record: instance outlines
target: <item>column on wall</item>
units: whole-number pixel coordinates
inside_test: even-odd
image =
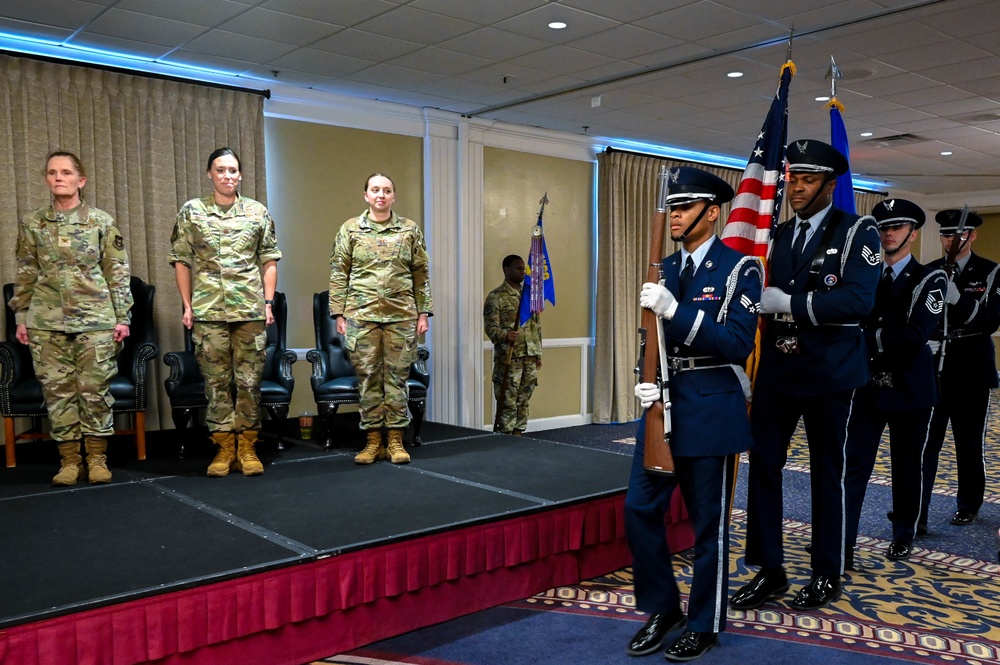
[[[473,427],[482,422],[481,352],[482,232],[482,141],[470,142],[467,120],[454,114],[425,109],[424,158],[424,222],[429,254],[436,316],[431,319],[429,346],[431,350],[431,383],[427,417],[431,420]]]

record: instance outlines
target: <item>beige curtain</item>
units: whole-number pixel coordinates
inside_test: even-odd
[[[167,262],[172,226],[179,207],[188,199],[209,194],[212,188],[205,174],[207,157],[216,147],[229,146],[240,156],[243,170],[242,194],[262,201],[266,199],[262,97],[256,94],[143,77],[96,69],[0,55],[0,211],[0,236],[4,248],[0,268],[2,283],[12,282],[15,274],[14,251],[19,219],[26,213],[48,203],[49,195],[42,174],[46,155],[55,150],[67,150],[80,156],[88,176],[83,199],[114,216],[126,242],[133,274],[156,286],[156,328],[161,357],[151,362],[151,381],[155,389],[147,415],[147,430],[171,427],[169,404],[162,387],[166,369],[161,360],[163,353],[183,348],[179,300],[172,266]]]
[[[657,175],[661,167],[695,166],[721,177],[736,189],[743,171],[616,151],[607,151],[598,155],[598,266],[593,391],[593,421],[599,423],[625,422],[639,418],[639,407],[632,392],[635,382],[634,370],[638,357],[638,330],[640,319],[638,300],[640,286],[645,279],[651,236],[651,222],[656,206]],[[858,211],[866,215],[884,195],[857,191],[855,197]],[[675,252],[678,246],[667,237],[661,256]],[[727,219],[730,205],[722,206],[721,220]],[[792,215],[786,204],[782,219]]]

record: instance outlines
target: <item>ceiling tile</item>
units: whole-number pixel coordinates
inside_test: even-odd
[[[261,8],[319,21],[345,26],[354,26],[362,22],[398,8],[398,4],[384,0],[267,0],[260,5]]]
[[[86,32],[82,32],[75,35],[68,43],[74,45],[145,58],[152,61],[164,56],[172,50],[171,46],[158,45],[111,36]]]
[[[108,9],[104,6],[78,0],[4,0],[0,13],[3,17],[63,28],[75,29],[84,26]]]
[[[687,4],[690,0],[561,0],[561,4],[624,23],[628,23]]]
[[[309,48],[301,48],[275,59],[269,62],[273,69],[283,70],[288,69],[330,77],[341,77],[377,64],[372,61],[332,53]]]
[[[173,0],[166,2],[159,0],[120,0],[114,4],[116,9],[135,12],[207,27],[216,27],[221,23],[249,10],[248,5],[228,0]]]
[[[250,10],[222,24],[218,29],[282,43],[304,46],[329,36],[341,30],[342,26],[310,19],[303,18],[258,7]]]
[[[600,32],[618,26],[619,22],[559,4],[549,3],[539,8],[497,23],[494,27],[508,31],[536,38],[551,43],[563,43]],[[557,30],[548,27],[549,23],[559,21],[567,24],[566,28]]]
[[[505,31],[490,27],[485,27],[440,43],[439,46],[446,49],[498,61],[510,59],[549,47],[549,43],[538,39]]]
[[[387,64],[447,76],[454,76],[461,73],[493,64],[493,61],[468,55],[461,55],[440,48],[428,47],[390,60]]]
[[[73,34],[74,30],[52,26],[28,22],[2,17],[0,17],[0,31],[10,34],[31,37],[59,42]]]
[[[403,6],[354,26],[365,31],[424,44],[436,44],[469,32],[478,28],[477,24],[417,9],[407,6]]]
[[[381,63],[347,76],[351,80],[382,85],[403,90],[420,86],[442,78],[442,76]]]
[[[471,2],[467,0],[412,0],[408,6],[483,25],[489,25],[546,5],[548,0],[504,0],[500,2]]]
[[[618,59],[627,60],[642,55],[666,49],[681,44],[681,40],[659,34],[629,25],[620,25],[608,30],[566,43],[568,46]]]
[[[209,31],[186,45],[185,50],[262,64],[267,63],[294,50],[295,46],[216,29]]]
[[[185,44],[206,32],[206,27],[112,8],[94,21],[86,28],[87,32],[171,47]]]
[[[610,63],[613,59],[564,46],[551,46],[546,49],[509,60],[510,63],[538,69],[564,75]]]
[[[366,32],[356,29],[350,28],[308,45],[312,48],[374,61],[388,60],[422,48],[420,44]]]
[[[758,23],[759,19],[708,0],[699,1],[637,21],[636,25],[655,32],[687,41],[695,41],[749,27]]]

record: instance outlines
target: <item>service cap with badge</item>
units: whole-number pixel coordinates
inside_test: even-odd
[[[940,235],[945,236],[955,235],[958,231],[960,226],[963,214],[963,209],[948,209],[938,212],[935,216],[935,220],[940,226]],[[984,220],[974,212],[967,212],[967,216],[964,223],[963,231],[980,226]]]
[[[888,199],[880,202],[873,207],[871,214],[875,219],[879,230],[909,224],[913,225],[913,230],[917,230],[924,224],[926,217],[924,212],[916,203],[903,199]]]
[[[709,172],[697,168],[681,166],[668,171],[668,191],[666,202],[668,206],[680,206],[703,200],[715,205],[720,205],[732,200],[735,194],[731,186],[723,179]]]
[[[836,176],[840,176],[848,171],[849,165],[843,154],[829,144],[813,139],[791,141],[786,148],[786,157],[789,172],[814,173],[831,173]]]

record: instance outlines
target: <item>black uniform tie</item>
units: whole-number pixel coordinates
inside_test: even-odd
[[[692,277],[695,270],[692,256],[688,254],[684,267],[680,273],[679,280],[680,291],[679,295],[682,299],[684,297]]]
[[[882,300],[887,297],[891,289],[894,279],[894,273],[891,266],[886,266],[886,267],[877,289],[876,296],[876,300]]]
[[[800,222],[792,246],[792,257],[793,267],[796,269],[801,265],[802,255],[804,249],[807,233],[810,227],[810,222],[805,220]]]

